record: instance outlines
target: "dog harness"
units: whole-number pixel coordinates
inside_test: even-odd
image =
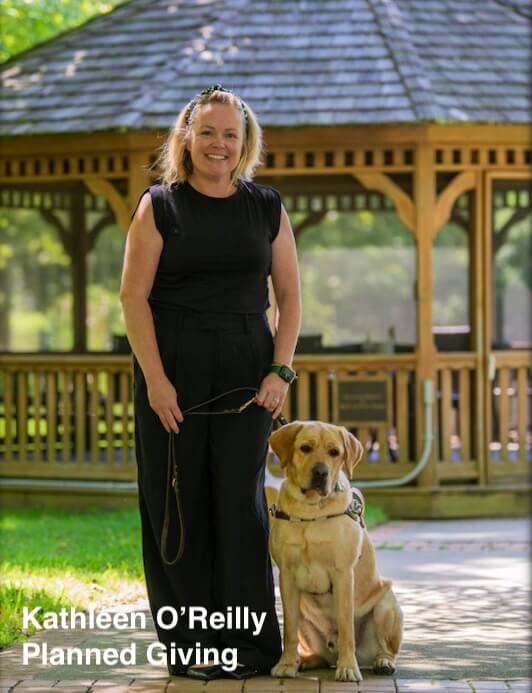
[[[360,490],[352,487],[352,499],[350,504],[343,512],[314,518],[302,518],[297,516],[289,515],[283,511],[277,508],[276,504],[273,504],[270,509],[270,514],[275,518],[295,522],[315,522],[345,515],[349,516],[353,520],[361,525],[362,528],[365,528],[364,517],[364,498]],[[337,482],[335,490],[340,492],[341,488]]]

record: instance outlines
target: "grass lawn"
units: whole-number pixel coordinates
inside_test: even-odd
[[[140,522],[138,510],[111,510],[97,509],[74,513],[70,511],[43,509],[3,510],[0,514],[0,572],[2,579],[0,590],[0,648],[26,638],[22,628],[22,606],[41,606],[50,611],[73,607],[81,609],[93,606],[100,608],[136,600],[145,596],[141,551]]]
[[[112,510],[96,509],[77,512],[46,509],[28,509],[24,510],[1,510],[0,518],[0,649],[24,639],[32,633],[22,631],[22,608],[41,606],[44,611],[57,611],[62,608],[86,609],[92,606],[102,608],[146,598],[141,552],[140,520],[138,510]],[[366,507],[366,523],[370,528],[387,520],[381,508],[370,506]]]

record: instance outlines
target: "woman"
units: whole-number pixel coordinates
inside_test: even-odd
[[[267,511],[263,487],[265,457],[273,420],[279,416],[294,373],[291,366],[300,323],[300,297],[296,250],[289,220],[276,190],[250,182],[262,148],[261,130],[250,107],[237,96],[217,85],[198,94],[181,112],[162,154],[163,182],[143,191],[128,232],[120,297],[128,335],[134,354],[135,433],[145,574],[150,605],[160,641],[169,648],[212,648],[236,652],[239,666],[231,672],[216,666],[187,666],[183,659],[169,665],[169,672],[208,679],[226,675],[241,678],[270,671],[281,651],[268,546]],[[183,528],[173,515],[167,539],[177,545],[184,526],[184,547],[181,559],[171,566],[161,558],[161,534],[165,510],[169,433],[178,467]],[[194,628],[183,615],[176,624],[158,622],[159,609],[170,605],[184,613],[192,607],[203,607],[206,613],[236,613],[238,606],[265,616],[259,633],[255,627],[226,622],[223,627]],[[241,406],[254,392],[239,389],[200,408],[209,415],[186,415],[186,410],[239,387],[258,389],[254,403],[239,414],[212,415]],[[279,312],[275,344],[264,313],[268,306],[267,278],[270,272]]]

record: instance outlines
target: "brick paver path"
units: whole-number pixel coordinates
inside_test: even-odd
[[[405,637],[397,674],[394,678],[377,677],[363,670],[364,681],[359,684],[334,682],[334,670],[316,672],[293,680],[258,677],[242,682],[225,679],[204,684],[184,677],[167,677],[166,668],[149,665],[144,656],[146,646],[156,638],[150,618],[146,631],[42,631],[31,638],[32,642],[47,642],[49,646],[122,647],[134,641],[140,654],[135,665],[75,667],[32,664],[24,666],[21,661],[21,644],[0,653],[0,693],[11,691],[30,693],[49,691],[65,693],[129,692],[146,693],[252,693],[419,693],[443,691],[489,693],[501,691],[532,693],[532,683],[528,676],[530,668],[529,593],[521,574],[529,556],[529,544],[507,524],[502,538],[494,531],[445,536],[415,530],[430,523],[395,522],[374,530],[372,534],[382,572],[394,579],[395,588],[405,615]],[[137,611],[148,608],[146,601],[126,608]]]
[[[219,680],[207,683],[203,683],[180,677],[154,677],[133,679],[123,677],[122,681],[99,679],[94,680],[82,679],[41,681],[33,679],[0,678],[0,693],[14,692],[27,693],[223,693],[432,693],[499,693],[503,691],[518,693],[532,693],[531,679],[493,680],[476,680],[468,679],[458,680],[402,679],[383,679],[370,678],[358,684],[319,680],[311,677],[303,677],[293,680],[277,680],[267,677],[256,677],[243,682],[228,680]]]

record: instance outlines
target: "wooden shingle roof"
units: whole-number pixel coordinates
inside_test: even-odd
[[[3,78],[0,135],[14,135],[170,128],[180,108],[199,90],[217,81],[241,94],[256,111],[263,126],[281,126],[432,122],[527,123],[531,121],[530,80],[530,10],[527,0],[130,0],[107,13],[16,56],[0,66]]]

